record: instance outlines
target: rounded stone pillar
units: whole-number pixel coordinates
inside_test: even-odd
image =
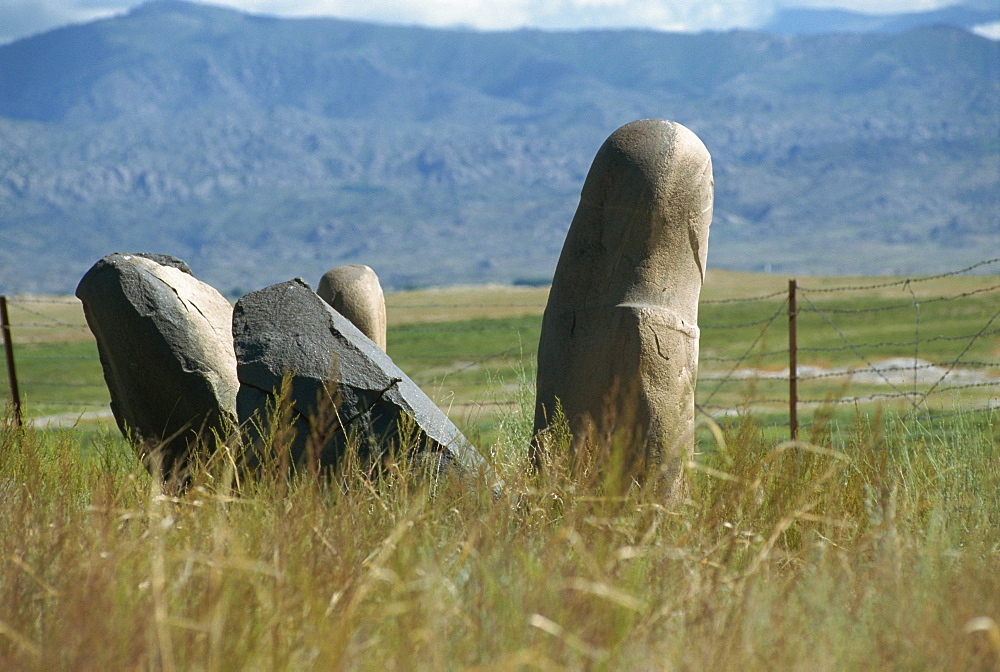
[[[714,189],[710,154],[695,133],[675,122],[651,119],[632,122],[615,131],[598,151],[581,192],[580,202],[561,252],[544,316],[539,347],[533,457],[538,463],[538,451],[559,405],[571,430],[574,455],[586,445],[605,452],[601,459],[614,460],[627,480],[653,477],[670,496],[682,492],[682,465],[693,454],[694,396],[698,358],[698,302],[704,277]]]
[[[365,265],[345,265],[330,270],[322,276],[316,293],[339,313],[345,317],[384,351],[386,350],[386,332],[387,324],[384,294],[377,276],[371,268]]]

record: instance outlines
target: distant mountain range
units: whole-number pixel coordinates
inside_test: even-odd
[[[812,35],[836,33],[898,33],[922,27],[943,26],[962,28],[969,31],[1000,22],[1000,4],[995,0],[980,0],[928,11],[884,14],[869,14],[839,9],[823,9],[799,7],[781,8],[761,29],[766,32],[788,35]]]
[[[937,273],[1000,252],[1000,44],[957,27],[931,26],[892,32],[790,36],[764,32],[670,34],[647,31],[483,32],[387,26],[328,19],[276,19],[173,0],[158,0],[115,18],[60,29],[0,47],[0,292],[69,292],[93,261],[112,251],[165,252],[184,258],[200,278],[233,295],[300,274],[314,284],[325,270],[344,263],[368,263],[388,288],[476,282],[543,282],[550,278],[590,162],[603,140],[617,127],[637,118],[668,117],[696,131],[714,156],[717,211],[710,239],[709,266],[797,273]]]

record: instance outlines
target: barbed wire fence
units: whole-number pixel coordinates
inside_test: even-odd
[[[15,423],[22,424],[25,412],[20,391],[26,390],[32,406],[73,415],[92,413],[106,414],[108,407],[108,394],[102,378],[80,373],[80,368],[99,371],[96,344],[87,326],[79,322],[71,322],[52,312],[44,312],[44,308],[52,308],[58,313],[67,310],[80,311],[80,302],[74,297],[33,296],[12,298],[0,295],[0,308],[7,374],[7,392]],[[70,338],[84,346],[67,352],[62,343],[46,345],[45,332],[59,332],[60,341],[70,334]],[[17,371],[20,366],[32,372],[31,377],[18,379]],[[16,332],[22,339],[15,356]],[[10,320],[11,307],[19,320]]]
[[[758,296],[702,301],[702,306],[737,303],[760,306],[761,318],[737,324],[721,324],[702,321],[702,340],[713,331],[758,327],[758,332],[739,356],[701,356],[701,367],[718,367],[700,376],[699,387],[708,389],[696,405],[699,412],[714,418],[768,408],[775,417],[775,407],[788,404],[787,419],[770,423],[788,428],[793,439],[799,434],[798,411],[804,407],[816,410],[873,403],[900,403],[914,411],[930,413],[930,397],[972,390],[988,392],[988,398],[961,411],[935,412],[935,418],[958,412],[983,411],[999,408],[1000,364],[995,358],[1000,351],[1000,301],[993,301],[991,296],[1000,293],[1000,283],[960,292],[919,298],[914,288],[997,265],[1000,258],[992,258],[948,273],[874,283],[820,287],[803,286],[790,279],[788,290]],[[845,327],[845,318],[862,318],[869,322],[883,313],[912,310],[912,321],[894,317],[890,334],[909,324],[913,337],[903,340],[860,340]],[[963,308],[978,312],[964,323],[979,323],[977,330],[960,333],[927,333],[926,310],[942,304],[959,313]],[[892,289],[905,292],[905,299],[866,305],[828,305],[831,300],[845,295],[848,302],[871,304],[873,291],[878,295]],[[745,381],[749,383],[739,393],[743,396],[736,405],[712,404],[717,397]],[[787,323],[787,348],[766,349],[759,346]],[[838,382],[835,386],[826,385],[825,396],[800,396],[800,386]],[[762,396],[754,392],[764,381],[772,391],[778,383],[787,390],[784,396]],[[969,359],[970,349],[990,338],[986,359]],[[838,366],[802,365],[798,360],[804,355],[815,361],[838,360]],[[972,297],[991,297],[985,305],[969,305]],[[814,318],[801,339],[801,321],[809,316]],[[927,347],[946,344],[947,354],[936,347],[925,357]],[[870,327],[854,330],[862,334],[874,331]],[[784,368],[775,368],[775,362],[788,363]],[[808,345],[824,339],[828,344]],[[858,293],[869,294],[860,301]]]
[[[702,349],[696,411],[714,419],[753,413],[766,426],[789,428],[790,436],[812,425],[821,409],[879,403],[930,413],[932,402],[950,394],[973,394],[975,403],[964,407],[974,412],[1000,408],[1000,337],[1000,284],[990,283],[963,291],[936,290],[935,282],[999,267],[1000,257],[946,273],[865,284],[813,287],[790,280],[788,289],[749,296],[702,299],[700,324]],[[411,312],[476,310],[484,316],[495,310],[520,316],[496,319],[407,322],[390,328],[390,343],[414,343],[396,361],[447,411],[472,411],[517,405],[517,386],[531,385],[543,303],[397,303],[388,295],[389,308]],[[1,297],[8,380],[7,391],[18,418],[26,409],[32,418],[108,416],[108,397],[92,335],[82,322],[79,302],[73,297]],[[948,315],[966,313],[961,334],[942,327],[941,306]],[[70,334],[75,346],[68,349],[63,342],[47,342],[46,333]],[[892,317],[881,331],[870,326],[885,315]],[[812,412],[812,421],[799,422],[799,411]],[[887,337],[875,341],[865,335],[884,331]],[[20,391],[26,391],[27,409],[20,403]],[[936,418],[948,413],[937,407]]]

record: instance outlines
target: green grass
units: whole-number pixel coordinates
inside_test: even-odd
[[[902,413],[916,405],[938,411],[955,407],[982,408],[996,398],[1000,372],[1000,317],[995,317],[998,276],[956,276],[934,280],[828,293],[818,291],[832,287],[894,283],[894,278],[800,278],[798,329],[799,365],[821,367],[817,378],[804,377],[799,381],[800,422],[809,426],[817,412],[849,421],[854,412],[854,403],[832,403],[875,394],[874,400],[860,403],[869,412],[881,405]],[[533,382],[539,331],[548,289],[486,286],[400,292],[387,296],[388,350],[398,365],[468,433],[489,443],[497,438],[502,409],[510,407],[522,386]],[[787,369],[788,328],[785,304],[787,279],[777,276],[710,270],[699,317],[702,333],[698,402],[718,418],[750,407],[764,424],[787,425],[787,381],[756,377],[726,376],[735,366],[777,374]],[[95,349],[76,301],[25,297],[10,301],[21,393],[29,417],[64,415],[63,422],[74,422],[83,412],[106,412],[108,399]],[[927,400],[897,395],[930,390],[934,381],[864,382],[846,377],[824,377],[830,368],[859,367],[897,357],[916,358],[935,364],[952,364],[976,372],[987,385],[954,390],[951,381],[940,382]],[[782,295],[763,301],[716,303],[720,300],[754,297],[776,292]],[[78,426],[93,429],[94,421],[84,414]],[[809,301],[822,311],[861,311],[816,313]],[[774,316],[770,325],[753,324]],[[979,339],[961,338],[983,331]],[[6,378],[0,385],[0,394],[6,393]],[[870,310],[887,306],[900,306],[889,310]]]
[[[42,342],[18,344],[15,353],[15,365],[18,371],[19,389],[30,415],[49,415],[108,406],[109,398],[98,358],[96,342],[91,340],[75,342]]]
[[[689,495],[669,504],[641,487],[613,494],[602,476],[614,468],[573,472],[563,448],[547,456],[540,475],[526,468],[533,407],[534,363],[545,289],[465,288],[389,295],[389,353],[464,429],[506,484],[495,500],[487,483],[428,482],[401,459],[379,476],[344,467],[331,486],[300,474],[289,481],[268,474],[243,480],[238,493],[224,454],[195,470],[192,486],[181,497],[162,493],[108,419],[79,421],[74,429],[17,429],[8,410],[0,425],[0,670],[620,669],[992,670],[1000,663],[1000,409],[983,408],[997,394],[995,386],[936,392],[918,413],[904,398],[842,405],[837,400],[892,388],[840,378],[802,380],[800,396],[831,401],[802,409],[802,443],[787,443],[787,415],[783,401],[787,382],[760,378],[721,380],[761,332],[761,326],[718,328],[758,320],[779,310],[782,301],[719,304],[710,301],[782,290],[782,277],[712,272],[703,297],[699,402],[731,411],[715,420],[699,415],[696,459],[688,465]],[[77,303],[12,303],[19,369],[29,417],[107,407],[107,390]],[[922,306],[887,311],[831,314],[833,323],[855,344],[964,335],[982,330],[996,310],[994,291],[936,303],[924,300],[991,287],[997,279],[973,276],[914,286]],[[1000,341],[990,333],[966,348],[968,341],[924,340],[917,355],[929,360],[994,363],[977,368],[996,380]],[[811,297],[822,309],[867,308],[911,299],[909,292],[896,287]],[[760,354],[787,348],[787,323],[780,314],[740,366],[780,372],[785,356]],[[799,344],[804,347],[839,348],[844,340],[814,313],[799,315]],[[827,367],[865,365],[855,351],[802,351],[799,363]],[[868,361],[915,355],[909,346],[861,349]],[[802,279],[805,286],[844,285],[843,279]]]
[[[1000,414],[952,415],[941,432],[916,418],[874,414],[833,426],[814,443],[790,444],[769,440],[751,417],[723,428],[713,451],[700,454],[689,470],[690,496],[668,505],[640,487],[610,497],[599,474],[573,475],[559,450],[536,476],[524,468],[531,395],[522,395],[526,403],[507,413],[489,454],[506,487],[495,500],[484,483],[427,482],[401,461],[381,478],[343,469],[332,486],[305,476],[244,480],[238,494],[224,459],[196,472],[193,486],[181,497],[164,495],[115,433],[100,435],[90,451],[78,450],[77,433],[16,430],[8,417],[0,426],[0,496],[5,504],[0,531],[0,668],[26,670],[631,669],[990,670],[1000,663],[1000,545]]]

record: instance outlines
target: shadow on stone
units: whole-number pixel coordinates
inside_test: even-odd
[[[489,465],[440,409],[394,364],[387,354],[345,317],[331,308],[299,278],[250,293],[237,302],[233,317],[233,332],[240,385],[237,400],[237,414],[244,430],[246,467],[257,471],[264,465],[298,469],[333,467],[348,458],[372,465],[399,451],[425,456],[420,459],[440,464],[441,468],[466,475],[490,473]]]

